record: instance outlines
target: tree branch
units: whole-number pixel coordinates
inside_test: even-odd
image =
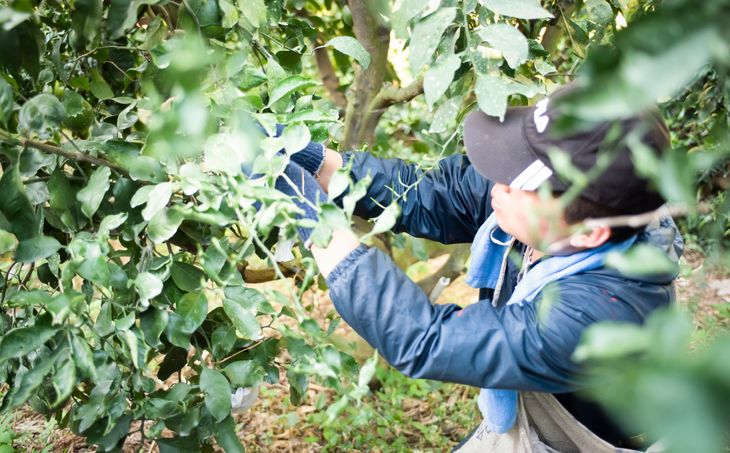
[[[335,72],[326,47],[321,47],[322,44],[318,38],[314,52],[316,62],[322,82],[330,97],[334,104],[341,108],[345,108],[347,105],[347,101],[343,93],[339,89],[340,83],[339,78]]]
[[[658,209],[641,214],[633,215],[626,215],[602,218],[591,218],[585,219],[582,223],[586,228],[607,227],[627,227],[638,228],[649,224],[664,217],[674,217],[686,215],[693,211],[686,204],[669,204],[662,206]],[[710,207],[705,203],[700,203],[696,211],[700,213],[705,213],[710,212]]]
[[[419,77],[417,80],[406,86],[402,87],[398,87],[390,85],[382,88],[381,90],[371,103],[370,108],[373,112],[384,109],[396,103],[408,102],[417,96],[423,93],[423,77]]]
[[[374,124],[369,120],[370,112],[369,107],[373,99],[382,88],[387,70],[387,55],[390,43],[390,31],[375,11],[371,11],[372,3],[359,0],[348,0],[348,5],[352,13],[354,33],[359,42],[363,45],[370,55],[371,61],[367,69],[362,69],[359,65],[355,65],[355,77],[349,91],[345,122],[344,140],[341,144],[344,149],[352,148],[364,142],[371,143],[374,138]]]
[[[57,146],[45,143],[27,139],[19,139],[16,144],[23,147],[33,148],[38,150],[44,152],[60,156],[73,161],[90,163],[94,165],[107,167],[116,171],[121,174],[128,176],[128,170],[105,159],[96,157],[89,155],[65,150]]]

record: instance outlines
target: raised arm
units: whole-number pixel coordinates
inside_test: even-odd
[[[570,359],[585,327],[602,320],[640,322],[641,318],[634,307],[669,303],[667,298],[650,297],[626,303],[615,294],[615,299],[592,307],[589,313],[585,313],[586,277],[560,282],[558,299],[553,302],[546,317],[538,321],[541,300],[494,309],[488,301],[482,301],[462,309],[456,305],[432,305],[424,292],[378,249],[360,246],[349,254],[327,277],[331,298],[342,318],[392,365],[408,376],[461,383],[484,388],[499,388],[557,393],[575,390],[585,384],[578,365]],[[587,284],[590,288],[601,287],[598,280]]]
[[[405,196],[399,199],[402,214],[395,226],[393,231],[409,233],[414,236],[435,240],[444,243],[470,242],[478,229],[491,212],[490,199],[491,182],[479,175],[464,155],[454,155],[441,160],[436,169],[426,172],[419,170],[415,164],[409,164],[399,159],[379,159],[365,152],[346,153],[344,158],[352,160],[351,178],[357,181],[369,175],[372,179],[367,195],[356,204],[355,214],[365,218],[377,217],[382,211],[381,206],[387,206],[396,198],[408,190]],[[343,156],[328,149],[323,167],[319,175],[319,181],[326,190],[332,174],[343,165]],[[415,188],[407,189],[421,178]]]

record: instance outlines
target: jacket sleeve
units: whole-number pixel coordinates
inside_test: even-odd
[[[584,328],[601,318],[632,321],[634,316],[618,302],[593,316],[584,309],[586,295],[569,285],[559,291],[557,300],[553,301],[546,318],[538,321],[540,299],[525,305],[515,304],[495,309],[487,299],[462,309],[455,304],[432,305],[423,291],[414,283],[381,251],[361,246],[340,263],[328,277],[331,298],[343,319],[397,369],[408,376],[460,383],[485,388],[498,388],[556,393],[572,391],[584,384],[578,365],[570,359]]]
[[[366,152],[346,153],[346,158],[353,162],[351,177],[356,182],[370,174],[372,182],[365,197],[358,202],[354,213],[363,218],[377,217],[382,211],[381,206],[387,206],[397,197],[408,191],[399,201],[402,213],[393,230],[444,243],[460,243],[472,241],[478,229],[491,212],[490,200],[491,182],[478,174],[465,155],[455,155],[442,159],[436,169],[426,172],[399,159],[379,159]],[[411,190],[407,189],[421,179]]]

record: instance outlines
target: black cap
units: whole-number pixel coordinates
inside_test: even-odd
[[[560,102],[555,102],[576,88],[574,84],[568,84],[532,107],[513,107],[508,109],[502,122],[477,110],[469,114],[464,123],[464,141],[468,157],[478,172],[488,179],[524,190],[535,190],[547,180],[552,190],[563,192],[572,184],[557,174],[548,154],[555,150],[560,150],[569,156],[573,166],[585,173],[595,166],[598,156],[604,152],[612,153],[611,162],[607,169],[591,181],[581,192],[581,197],[614,209],[620,214],[637,214],[654,210],[664,204],[665,200],[649,186],[649,182],[637,174],[625,139],[633,132],[638,132],[641,142],[658,155],[669,149],[670,143],[668,130],[659,113],[655,111],[618,121],[595,123],[589,128],[576,133],[559,134],[556,124],[560,116]],[[609,131],[612,145],[608,144]]]

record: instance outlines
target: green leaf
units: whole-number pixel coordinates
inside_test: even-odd
[[[7,128],[8,121],[12,114],[14,106],[14,97],[12,87],[6,82],[4,78],[0,77],[0,124]]]
[[[190,264],[182,262],[174,261],[171,270],[171,276],[177,287],[186,292],[198,291],[203,285],[205,279],[205,275],[202,270]]]
[[[61,168],[57,168],[52,174],[48,182],[48,187],[50,195],[49,202],[50,206],[55,210],[63,212],[69,210],[75,203],[75,195],[67,176]]]
[[[219,444],[226,453],[242,453],[245,451],[236,432],[236,425],[234,419],[230,415],[216,425],[216,438]]]
[[[152,299],[161,293],[163,285],[162,281],[154,274],[147,272],[142,272],[135,278],[134,285],[136,290],[141,300],[146,301]]]
[[[20,242],[17,249],[15,257],[16,261],[26,263],[30,263],[47,257],[59,250],[62,246],[55,238],[46,236],[39,236],[34,238],[28,239]]]
[[[335,199],[345,192],[349,186],[351,179],[348,170],[343,167],[339,169],[331,176],[330,181],[328,187],[328,199],[331,201]]]
[[[176,313],[182,317],[183,323],[181,327],[182,331],[188,334],[195,332],[205,319],[208,311],[208,302],[204,293],[200,291],[196,291],[185,294],[176,304]]]
[[[0,11],[0,24],[4,30],[8,31],[11,30],[32,16],[30,13],[25,11],[20,11],[16,9],[19,5],[16,4],[10,7],[3,7]]]
[[[0,338],[0,363],[12,358],[22,357],[39,348],[49,340],[56,333],[58,329],[54,327],[42,325],[33,325],[35,326],[21,327],[13,329]]]
[[[330,39],[324,46],[333,46],[336,50],[353,58],[361,65],[363,69],[367,69],[370,63],[370,55],[358,40],[352,37],[346,36],[341,36]]]
[[[26,20],[15,27],[9,30],[4,26],[0,26],[0,40],[3,44],[2,52],[0,52],[0,66],[4,67],[14,76],[16,80],[22,80],[20,69],[25,69],[34,81],[38,78],[41,67],[40,60],[41,52],[44,47],[44,35],[37,24],[30,20]]]
[[[155,441],[159,448],[160,453],[186,453],[200,450],[199,442],[195,438],[191,437],[176,436],[169,438],[160,438]]]
[[[421,0],[402,0],[399,5],[398,9],[393,12],[391,19],[393,29],[397,37],[403,39],[407,39],[407,28],[408,22],[419,14],[428,6],[428,2]]]
[[[76,386],[76,367],[70,353],[64,355],[67,357],[59,359],[56,364],[54,373],[51,381],[55,390],[56,396],[55,400],[52,404],[52,408],[57,408],[69,398]]]
[[[107,167],[98,167],[91,175],[87,185],[77,193],[76,198],[81,204],[81,210],[88,218],[92,218],[94,214],[98,209],[104,197],[110,186],[109,179],[112,171]]]
[[[145,340],[152,348],[161,348],[162,344],[159,340],[160,336],[167,326],[169,317],[167,312],[153,307],[151,307],[140,316],[140,328],[144,335]]]
[[[645,351],[651,345],[651,336],[649,332],[637,324],[605,322],[591,326],[584,332],[580,344],[571,357],[578,362],[594,359],[602,359],[602,360],[619,358]]]
[[[223,307],[225,312],[229,317],[238,331],[244,338],[253,340],[260,339],[262,332],[260,325],[255,316],[256,310],[252,300],[246,300],[238,298],[235,299],[227,298],[223,302]]]
[[[212,279],[218,279],[220,271],[226,263],[227,257],[225,251],[221,249],[221,245],[217,239],[213,239],[210,246],[206,250],[202,257],[202,266],[208,276]]]
[[[289,95],[295,91],[317,85],[317,83],[310,79],[298,75],[294,75],[283,79],[272,88],[268,104],[269,107],[286,96]]]
[[[137,106],[137,101],[135,100],[119,113],[117,117],[117,130],[122,131],[131,127],[138,121],[138,114],[132,110]]]
[[[158,184],[151,189],[147,195],[146,205],[142,212],[142,215],[145,220],[149,220],[164,208],[166,207],[169,202],[172,195],[172,184],[168,182]],[[133,201],[136,199],[137,195],[136,193]]]
[[[495,13],[506,16],[522,19],[540,19],[553,17],[551,13],[543,8],[538,0],[478,0],[481,4]]]
[[[165,355],[158,371],[157,377],[162,380],[166,380],[174,373],[182,369],[187,363],[187,351],[185,348],[177,347],[172,347]],[[172,393],[180,388],[185,389],[188,384],[180,383],[173,386]]]
[[[284,148],[287,154],[291,155],[304,149],[311,142],[311,135],[307,126],[302,123],[296,123],[288,126],[277,140],[280,146]]]
[[[116,334],[123,340],[127,347],[129,352],[128,358],[131,359],[134,368],[139,368],[138,357],[138,341],[136,336],[134,332],[130,330],[124,330]]]
[[[664,274],[675,275],[678,271],[678,264],[668,258],[666,253],[662,250],[654,246],[646,244],[638,244],[633,247],[624,253],[613,252],[608,255],[605,262],[606,266],[617,269],[624,275],[637,276]]]
[[[224,372],[233,385],[239,387],[254,387],[263,381],[265,374],[265,372],[261,366],[253,360],[239,360],[231,363],[225,367]]]
[[[226,355],[231,352],[238,338],[237,337],[235,329],[233,327],[225,325],[219,327],[214,330],[211,336],[213,358],[221,359]]]
[[[43,140],[49,139],[60,126],[66,115],[64,108],[60,101],[53,94],[41,93],[28,100],[21,108],[18,123],[18,131],[22,134],[27,136],[33,133]]]
[[[267,16],[267,9],[264,0],[250,0],[246,2],[239,2],[239,9],[245,19],[252,27],[257,28],[265,24]]]
[[[78,43],[78,48],[86,47],[87,43],[93,42],[96,38],[101,24],[103,9],[103,0],[75,0],[73,3],[73,8],[71,12],[71,21],[74,34],[72,40],[73,43]]]
[[[238,11],[233,4],[226,0],[218,0],[218,4],[220,8],[222,15],[222,19],[221,26],[224,28],[230,28],[234,26],[239,20],[239,16]]]
[[[499,117],[502,121],[507,108],[507,103],[510,93],[509,86],[502,77],[478,73],[475,91],[478,104],[481,110],[488,115]]]
[[[210,136],[206,141],[203,148],[205,166],[207,170],[235,175],[240,174],[240,166],[245,162],[250,162],[253,158],[255,145],[252,141],[250,136],[236,132],[229,133],[220,133]]]
[[[164,208],[151,218],[147,226],[147,233],[150,240],[157,244],[165,242],[174,235],[184,219],[184,216],[177,210]]]
[[[350,403],[350,398],[346,395],[344,395],[334,403],[329,406],[326,411],[327,418],[325,422],[326,426],[332,424],[348,406]]]
[[[0,212],[4,217],[10,221],[10,232],[14,234],[18,240],[24,240],[38,235],[38,220],[26,192],[25,188],[20,179],[19,169],[17,164],[6,170],[0,178]]]
[[[69,90],[64,93],[63,104],[66,115],[63,121],[64,126],[74,131],[83,133],[93,124],[94,114],[92,107],[83,97],[74,91]]]
[[[82,301],[84,296],[80,293],[70,292],[56,294],[46,305],[46,309],[52,316],[52,325],[60,325],[64,323],[71,312],[76,310],[79,305]]]
[[[455,126],[461,104],[463,100],[460,96],[455,98],[451,98],[443,102],[438,108],[435,113],[429,129],[429,133],[440,133],[444,132],[449,128]]]
[[[383,211],[377,218],[372,230],[364,236],[364,238],[376,235],[390,230],[394,227],[401,212],[400,206],[396,200],[383,210]]]
[[[71,342],[73,354],[73,359],[76,366],[83,376],[93,379],[97,378],[96,369],[93,362],[93,354],[85,338],[74,335],[71,338]]]
[[[102,304],[96,319],[94,327],[95,332],[100,336],[105,336],[109,335],[114,332],[115,328],[114,324],[112,320],[112,302],[110,301]]]
[[[7,231],[0,229],[0,255],[7,253],[16,249],[18,242],[14,235]]]
[[[203,368],[200,377],[200,388],[204,395],[206,407],[212,416],[219,422],[230,416],[231,410],[231,389],[228,381],[222,373],[208,368]]]
[[[713,48],[724,45],[714,28],[706,27],[691,33],[681,39],[673,39],[663,44],[661,51],[654,53],[645,52],[638,43],[619,54],[615,51],[602,48],[594,50],[583,65],[584,72],[592,73],[592,82],[590,86],[571,94],[564,99],[563,106],[565,112],[583,120],[606,121],[629,117],[655,105],[657,99],[672,97],[693,80],[711,60]],[[612,62],[614,67],[606,67],[606,61]]]
[[[27,291],[19,291],[11,295],[7,298],[6,303],[11,307],[24,307],[44,305],[50,300],[51,296],[48,292],[41,290],[31,290]]]
[[[130,28],[134,26],[137,21],[137,11],[140,6],[150,4],[158,3],[158,0],[111,0],[107,16],[107,21],[106,26],[110,38],[115,39],[121,37]]]
[[[46,374],[50,373],[58,357],[58,354],[51,354],[53,355],[43,357],[35,362],[31,369],[22,374],[17,375],[15,382],[10,392],[7,396],[9,408],[13,409],[22,406],[30,397],[34,395],[36,391],[45,381]]]
[[[450,54],[433,65],[425,74],[423,84],[424,94],[429,108],[445,94],[452,82],[455,72],[461,65],[461,58],[455,54]]]
[[[479,31],[479,36],[492,47],[500,51],[510,67],[516,68],[527,60],[529,48],[528,42],[524,35],[515,27],[505,24],[493,24],[484,28]]]
[[[105,216],[100,223],[98,229],[99,235],[108,235],[110,231],[115,229],[122,225],[126,220],[129,214],[125,213],[119,213],[121,214],[116,214]]]
[[[456,17],[456,8],[451,7],[449,8],[441,8],[417,23],[414,28],[409,49],[409,57],[411,69],[414,74],[418,73],[423,66],[430,63],[443,34]]]

